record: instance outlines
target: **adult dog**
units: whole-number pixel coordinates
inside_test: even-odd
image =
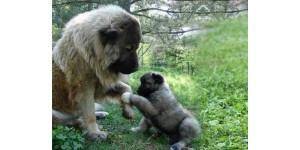
[[[140,24],[137,19],[118,6],[110,5],[106,6],[102,6],[97,9],[77,15],[67,23],[61,38],[57,42],[52,52],[52,117],[53,125],[60,124],[78,124],[88,131],[87,136],[93,139],[106,139],[107,132],[100,131],[96,122],[95,110],[94,106],[95,102],[104,102],[108,99],[114,99],[120,102],[121,95],[125,92],[131,92],[131,87],[121,81],[129,74],[138,69],[138,59],[136,51],[141,39],[141,33]],[[132,118],[134,114],[128,104],[121,103],[126,118]]]

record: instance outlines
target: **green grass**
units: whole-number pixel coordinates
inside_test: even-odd
[[[248,149],[248,79],[247,72],[248,66],[247,61],[248,45],[247,18],[239,18],[235,20],[209,24],[211,28],[207,32],[201,33],[198,37],[198,44],[194,50],[194,62],[196,65],[196,72],[192,76],[178,70],[169,68],[158,68],[144,67],[132,75],[129,82],[135,92],[139,84],[139,79],[145,72],[152,71],[160,72],[166,79],[179,101],[185,107],[192,112],[199,121],[201,125],[202,132],[200,136],[192,141],[189,147],[204,150],[216,150],[220,149],[231,150],[236,149],[241,150]],[[98,120],[98,123],[102,125],[104,130],[109,132],[108,140],[96,142],[86,141],[85,145],[85,149],[94,150],[106,149],[113,150],[161,150],[168,149],[168,138],[164,136],[155,139],[152,135],[153,131],[145,134],[139,133],[137,134],[130,132],[130,128],[138,125],[141,115],[136,109],[136,119],[132,120],[127,120],[121,117],[121,110],[118,105],[111,104],[107,104],[106,109],[110,114],[107,118]]]

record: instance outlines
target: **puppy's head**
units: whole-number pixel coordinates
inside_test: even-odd
[[[159,75],[161,74],[150,72],[149,72],[145,74],[140,78],[141,85],[138,87],[137,92],[138,94],[142,96],[147,97],[152,93],[154,92],[165,82],[163,76]]]

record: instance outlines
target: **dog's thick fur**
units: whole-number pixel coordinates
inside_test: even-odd
[[[67,23],[61,38],[55,45],[52,52],[52,116],[53,124],[69,124],[73,125],[79,123],[81,127],[86,128],[88,132],[87,136],[96,139],[101,138],[106,139],[107,133],[100,131],[96,122],[94,102],[102,103],[109,99],[114,99],[120,102],[121,95],[125,92],[131,92],[131,87],[122,82],[128,75],[138,69],[138,60],[136,51],[141,39],[141,32],[140,25],[137,19],[118,6],[109,5],[107,6],[102,6],[98,9],[83,13],[76,16]],[[122,104],[125,117],[132,118],[134,114],[128,104]]]
[[[134,104],[138,109],[144,116],[140,122],[138,127],[131,129],[136,132],[139,131],[143,132],[153,125],[155,127],[161,132],[166,134],[170,137],[171,149],[178,150],[184,149],[188,143],[200,133],[200,125],[196,119],[185,109],[178,103],[174,95],[169,88],[163,77],[159,74],[151,72],[144,74],[141,78],[141,84],[138,89],[138,95],[132,94],[127,92],[122,95],[121,99],[126,103]]]

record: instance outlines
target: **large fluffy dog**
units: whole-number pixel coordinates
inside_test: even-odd
[[[107,134],[99,129],[96,123],[94,102],[103,102],[109,99],[115,99],[120,102],[120,96],[125,92],[131,92],[131,87],[122,82],[126,75],[138,70],[138,60],[136,51],[141,39],[141,32],[140,25],[137,19],[118,6],[109,5],[103,6],[98,9],[77,15],[67,23],[61,38],[56,44],[53,50],[52,55],[52,116],[53,124],[71,124],[78,123],[88,131],[88,136],[94,139],[102,138],[106,138]],[[125,116],[131,118],[134,114],[128,105],[122,104]]]
[[[151,72],[144,74],[141,78],[141,84],[138,89],[138,95],[132,94],[127,92],[122,95],[122,99],[124,102],[132,104],[138,108],[138,109],[144,116],[140,122],[138,127],[131,129],[135,132],[139,131],[143,132],[153,125],[162,132],[167,134],[170,138],[171,146],[170,150],[180,150],[186,147],[186,145],[190,143],[192,139],[200,134],[200,125],[193,115],[183,108],[180,103],[178,103],[174,95],[169,88],[163,77],[159,74]]]

